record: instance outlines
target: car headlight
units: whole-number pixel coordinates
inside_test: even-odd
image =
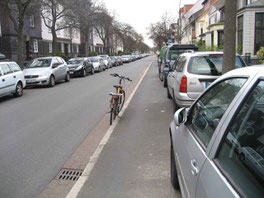
[[[77,67],[76,70],[81,70],[83,66],[81,65]]]
[[[40,74],[39,77],[48,77],[49,76],[49,72],[47,72]]]

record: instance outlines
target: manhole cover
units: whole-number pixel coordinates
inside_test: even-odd
[[[57,180],[67,180],[74,181],[78,180],[78,179],[81,175],[82,174],[82,170],[66,169],[61,169],[59,173],[56,177]]]

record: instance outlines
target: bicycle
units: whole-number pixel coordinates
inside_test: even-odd
[[[116,117],[118,115],[122,108],[124,104],[125,100],[125,91],[123,89],[122,85],[122,81],[126,80],[131,81],[133,81],[132,80],[126,77],[116,73],[112,74],[109,74],[114,77],[118,77],[119,79],[119,81],[118,85],[114,85],[114,88],[116,88],[116,92],[115,93],[111,92],[110,95],[111,95],[110,104],[110,124],[111,126]]]

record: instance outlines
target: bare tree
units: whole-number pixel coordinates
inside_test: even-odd
[[[1,0],[0,2],[0,6],[1,6],[7,11],[8,15],[12,22],[14,26],[14,28],[17,34],[17,53],[18,59],[17,61],[20,67],[23,68],[23,35],[24,21],[24,17],[28,8],[30,4],[33,0]]]
[[[52,41],[52,55],[55,55],[57,51],[57,31],[73,27],[75,23],[75,17],[72,11],[73,2],[65,0],[42,0],[41,3],[41,15],[43,19],[43,21],[46,27],[51,31],[53,40]]]
[[[223,74],[235,68],[235,59],[236,51],[235,47],[236,43],[236,16],[237,4],[237,0],[226,0],[225,3],[225,8],[224,35],[224,50],[223,63],[223,67],[222,72]]]

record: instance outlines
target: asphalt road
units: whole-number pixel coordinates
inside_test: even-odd
[[[114,91],[112,85],[117,83],[117,79],[108,75],[115,72],[135,79],[149,64],[154,57],[148,57],[135,62],[107,70],[104,72],[82,78],[73,78],[70,83],[59,83],[53,88],[32,88],[24,90],[24,94],[22,98],[5,97],[0,99],[0,197],[9,198],[26,198],[37,197],[40,193],[56,175],[67,160],[89,133],[96,125],[109,109],[109,92]]]
[[[173,118],[173,105],[171,100],[167,99],[167,93],[158,77],[157,64],[153,57],[153,63],[124,114],[114,130],[108,142],[102,151],[95,165],[86,182],[79,193],[78,198],[85,198],[89,197],[94,198],[170,198],[181,197],[179,191],[175,191],[170,184],[170,148],[169,125]]]

